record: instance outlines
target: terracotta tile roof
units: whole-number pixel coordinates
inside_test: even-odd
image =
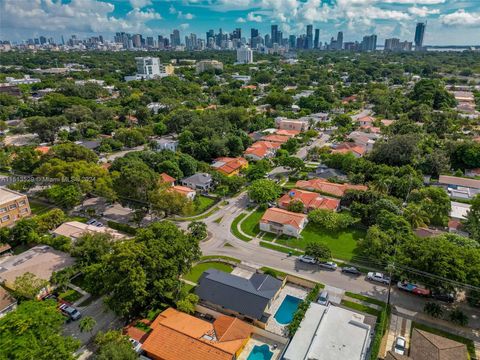
[[[395,121],[396,120],[392,120],[384,119],[380,121],[382,122],[381,123],[385,126],[389,126],[392,125]]]
[[[377,134],[381,132],[381,129],[379,127],[375,127],[370,125],[364,125],[359,128],[368,132],[375,133]]]
[[[165,173],[161,173],[160,175],[162,182],[169,183],[171,183],[175,182],[176,179]]]
[[[226,157],[222,157],[214,160],[212,167],[216,170],[227,175],[228,175],[245,167],[248,166],[248,161],[245,159],[241,157],[234,158]]]
[[[125,335],[141,343],[143,343],[146,339],[148,337],[148,333],[136,327],[132,324],[124,328],[123,333]]]
[[[476,180],[472,179],[458,177],[452,176],[440,175],[439,178],[439,182],[440,184],[453,185],[471,188],[478,189],[480,189],[480,180]]]
[[[38,146],[34,149],[36,150],[42,153],[43,154],[47,154],[50,149],[50,147],[48,146]]]
[[[332,195],[339,197],[343,196],[347,190],[359,190],[364,191],[368,190],[368,186],[362,185],[342,184],[332,183],[326,180],[322,179],[313,179],[307,181],[301,180],[297,181],[295,186],[304,189],[313,190]]]
[[[455,219],[452,219],[448,221],[448,228],[452,229],[456,229],[457,230],[461,228],[462,227],[462,223],[460,221]]]
[[[285,136],[272,134],[271,135],[267,135],[261,138],[263,139],[261,140],[268,141],[282,144],[287,142],[289,140],[289,136]]]
[[[187,196],[191,193],[196,191],[188,187],[179,185],[176,185],[169,188],[169,190],[174,191],[181,194],[182,195]]]
[[[317,193],[313,192],[305,191],[297,189],[291,189],[288,193],[281,197],[278,201],[280,207],[287,208],[290,202],[293,200],[301,201],[308,210],[315,209],[321,209],[336,210],[341,202],[337,199],[323,197]]]
[[[367,149],[363,146],[352,143],[345,142],[340,144],[333,150],[332,149],[332,153],[343,153],[341,154],[349,153],[351,152],[359,155],[362,156],[365,154],[366,150]],[[367,140],[368,142],[368,137]]]
[[[303,222],[307,217],[305,214],[301,214],[292,212],[278,208],[269,208],[265,212],[260,221],[264,223],[273,222],[285,225],[290,225],[300,229]]]
[[[237,319],[226,316],[220,316],[213,324],[170,308],[161,313],[151,324],[152,330],[144,343],[143,348],[149,356],[155,359],[170,360],[231,360],[236,352],[242,348],[248,339],[252,331],[251,326]]]
[[[276,131],[276,135],[284,136],[293,137],[301,133],[300,132],[299,130],[290,130],[280,129]]]
[[[13,298],[7,290],[5,290],[1,285],[0,287],[0,311],[4,310],[5,309],[16,302],[15,298]]]
[[[2,253],[11,249],[11,246],[8,244],[0,244],[0,253]]]
[[[266,141],[257,141],[248,148],[245,150],[244,154],[247,155],[254,155],[260,158],[263,158],[269,155],[269,151],[273,155],[278,148],[280,147],[280,143],[274,143]]]
[[[358,117],[357,122],[373,122],[375,119],[373,117],[369,116],[364,116],[359,118]]]

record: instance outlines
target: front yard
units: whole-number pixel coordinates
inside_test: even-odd
[[[214,199],[201,195],[197,195],[196,199],[194,201],[195,206],[193,215],[198,215],[204,212],[212,206],[214,205],[215,201]]]
[[[194,266],[193,267],[190,272],[183,277],[186,280],[196,283],[204,271],[212,268],[229,273],[233,271],[233,267],[227,264],[218,262],[204,262],[206,263],[201,263]]]
[[[340,231],[330,231],[322,228],[310,222],[302,232],[300,238],[288,238],[281,236],[275,243],[299,249],[305,249],[306,245],[311,242],[320,242],[326,244],[330,249],[334,258],[350,261],[354,258],[357,245],[357,241],[365,236],[365,232],[361,230],[352,228]]]
[[[255,237],[259,232],[260,231],[259,226],[259,222],[265,211],[264,209],[257,209],[242,222],[241,223],[241,229],[244,233],[253,237]]]

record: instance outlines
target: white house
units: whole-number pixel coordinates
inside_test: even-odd
[[[301,232],[305,227],[308,221],[307,219],[307,215],[293,212],[278,208],[268,208],[262,217],[259,224],[260,230],[273,233],[286,235],[295,237],[299,237]]]

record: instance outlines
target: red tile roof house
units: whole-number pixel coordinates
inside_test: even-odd
[[[341,202],[337,199],[330,198],[319,195],[318,193],[306,191],[298,189],[292,189],[278,200],[278,206],[283,209],[287,209],[291,201],[299,201],[303,203],[305,212],[317,209],[324,209],[328,210],[337,211]]]
[[[279,234],[284,234],[288,236],[299,237],[302,230],[304,229],[308,222],[306,215],[292,212],[278,208],[268,208],[260,220],[259,226],[261,231],[269,232]]]
[[[160,178],[163,183],[171,184],[169,185],[173,187],[176,180],[176,179],[165,173],[161,173],[163,174],[160,174]]]
[[[263,137],[262,136],[262,140],[271,142],[276,143],[284,144],[285,143],[289,140],[290,137],[289,136],[285,136],[273,134],[269,135],[267,135]]]
[[[270,158],[274,157],[278,149],[280,148],[281,144],[277,143],[274,143],[266,141],[257,141],[244,151],[244,157],[248,158],[252,160],[257,161],[266,158]]]
[[[297,181],[295,187],[312,191],[315,191],[337,197],[343,197],[347,190],[355,190],[364,191],[369,190],[367,186],[363,185],[341,184],[333,183],[323,179],[313,179],[308,181],[302,180]]]
[[[212,168],[221,173],[228,176],[238,175],[241,170],[248,167],[248,161],[241,157],[234,158],[228,157],[222,157],[215,159],[213,165],[212,163]]]
[[[176,185],[171,187],[167,190],[173,191],[185,196],[189,199],[193,201],[196,195],[196,191],[188,187],[179,185]]]
[[[356,120],[357,123],[361,126],[372,126],[372,125],[375,120],[376,119],[370,116],[364,116],[357,119]]]
[[[360,158],[361,157],[365,154],[367,150],[364,146],[353,143],[348,142],[344,142],[344,143],[337,144],[335,148],[332,151],[333,154],[338,153],[343,154],[352,153],[356,158]]]

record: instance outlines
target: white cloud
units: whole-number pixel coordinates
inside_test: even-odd
[[[176,8],[172,5],[171,5],[169,9],[169,13],[172,14],[176,14],[177,12]]]
[[[185,30],[189,28],[190,24],[186,23],[182,23],[180,26],[181,29]]]
[[[247,20],[253,22],[262,22],[262,17],[261,15],[257,15],[252,12],[249,12],[247,16]]]
[[[420,7],[413,6],[408,9],[408,11],[409,13],[415,16],[421,17],[425,17],[429,15],[435,14],[439,14],[441,10],[437,9],[430,9],[426,6]]]
[[[191,13],[183,13],[182,11],[178,11],[178,13],[177,17],[180,19],[185,19],[190,20],[194,18],[196,16]]]
[[[239,23],[246,23],[246,20],[244,18],[240,17],[236,19],[236,22]]]
[[[440,16],[441,22],[444,25],[449,26],[480,27],[480,12],[475,13],[473,12],[466,12],[463,8],[453,13],[448,14]]]
[[[149,5],[153,5],[152,4],[151,0],[129,0],[130,3],[133,8],[141,9],[142,8]]]

